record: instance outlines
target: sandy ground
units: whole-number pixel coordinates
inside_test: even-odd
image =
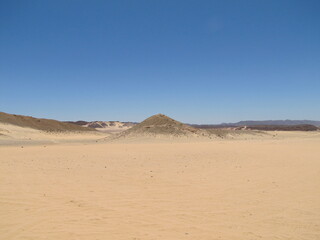
[[[69,240],[78,239],[95,240],[99,239],[148,240],[157,239],[176,240],[183,239],[212,240],[216,239],[233,240],[279,239],[314,240],[320,239],[320,140],[319,133],[308,134],[286,133],[287,138],[283,136],[277,139],[233,140],[205,142],[175,143],[117,143],[41,145],[31,146],[0,146],[0,239],[9,240],[27,239],[31,240],[50,239]]]

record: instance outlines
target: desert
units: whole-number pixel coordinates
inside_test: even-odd
[[[0,0],[0,240],[320,240],[320,0],[160,0],[156,1],[144,0],[57,0],[45,1]]]
[[[203,136],[203,130],[196,130],[161,114],[152,117],[128,130],[118,133],[119,137],[101,135],[101,132],[88,131],[63,133],[59,132],[39,134],[36,129],[23,127],[25,137],[32,132],[34,140],[22,141],[17,134],[18,141],[13,141],[10,134],[21,133],[21,125],[18,132],[12,125],[2,123],[1,129],[7,128],[6,134],[10,135],[11,141],[1,135],[2,143],[9,140],[10,144],[0,144],[0,197],[1,206],[0,235],[4,239],[135,239],[316,239],[320,238],[320,192],[318,187],[320,180],[320,132],[282,131],[265,132],[249,130],[245,133],[228,130],[224,137],[215,135],[210,138]]]

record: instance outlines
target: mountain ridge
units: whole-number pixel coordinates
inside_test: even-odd
[[[21,115],[5,113],[4,112],[0,112],[0,123],[9,124],[18,126],[31,128],[43,131],[54,132],[60,132],[81,131],[95,131],[95,129],[86,128],[73,124],[59,121],[51,119],[37,118],[34,117]]]
[[[249,120],[241,121],[234,123],[223,123],[220,125],[234,125],[238,126],[249,125],[289,125],[302,125],[307,124],[316,126],[320,126],[320,121],[312,120],[291,120],[287,119],[285,120],[259,120],[261,121]]]

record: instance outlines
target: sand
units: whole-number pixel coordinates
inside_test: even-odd
[[[170,240],[187,239],[208,240],[217,239],[234,240],[277,239],[316,240],[320,238],[320,133],[278,133],[276,139],[267,138],[228,140],[217,140],[209,142],[115,143],[88,143],[23,146],[0,146],[0,239],[8,240],[31,239],[63,240],[84,239],[89,240],[106,239],[135,240],[166,239]]]

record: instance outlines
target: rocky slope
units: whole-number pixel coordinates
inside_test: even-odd
[[[20,127],[24,127],[31,128],[43,131],[54,132],[80,131],[95,131],[95,129],[89,128],[84,128],[84,127],[69,123],[49,119],[35,118],[33,117],[20,115],[4,113],[5,112],[0,112],[0,123],[7,124],[15,125]]]
[[[162,114],[158,114],[148,118],[142,122],[134,126],[129,129],[118,134],[113,137],[115,139],[124,138],[147,137],[168,137],[172,138],[191,137],[200,137],[209,136],[208,132],[204,130],[195,128],[175,120]]]

